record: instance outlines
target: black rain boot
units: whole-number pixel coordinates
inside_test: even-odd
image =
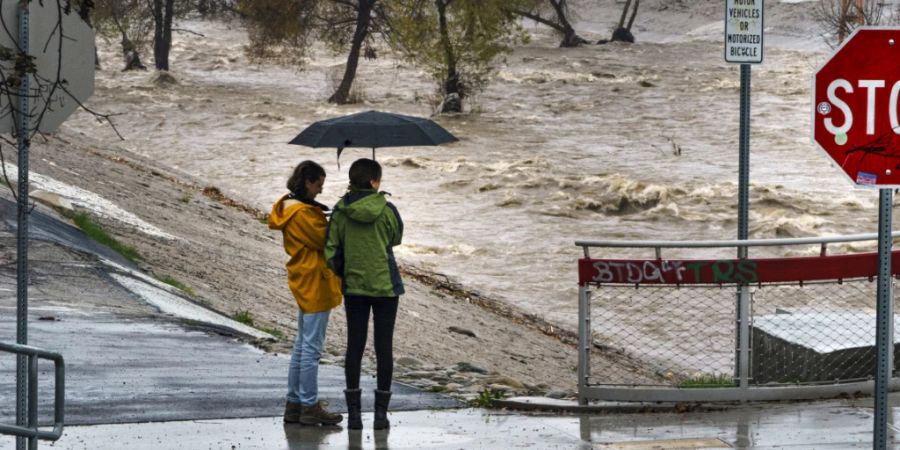
[[[344,392],[348,410],[348,429],[353,430],[361,430],[363,426],[361,418],[361,389],[345,389]]]
[[[374,421],[373,428],[376,430],[381,430],[391,427],[387,416],[387,412],[392,392],[390,391],[383,391],[375,389],[374,415]]]

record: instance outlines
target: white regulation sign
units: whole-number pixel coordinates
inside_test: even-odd
[[[761,63],[763,58],[764,0],[726,0],[725,29],[725,61],[732,63]]]

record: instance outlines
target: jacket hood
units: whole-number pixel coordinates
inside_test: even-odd
[[[286,225],[290,222],[292,217],[298,212],[312,208],[324,211],[329,210],[326,206],[312,200],[301,200],[295,199],[289,194],[282,197],[274,204],[268,220],[271,229],[283,230]]]
[[[385,193],[372,190],[361,190],[351,192],[345,195],[335,207],[335,211],[339,210],[343,212],[352,220],[363,223],[371,223],[375,222],[377,218],[381,216],[387,206],[387,201],[385,197]]]

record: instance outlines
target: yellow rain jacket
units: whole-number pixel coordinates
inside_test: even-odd
[[[303,202],[289,198],[286,194],[274,204],[268,220],[269,229],[282,230],[284,248],[290,258],[286,265],[288,274],[288,283],[299,307],[305,313],[315,313],[329,310],[341,304],[341,280],[327,266],[324,257],[324,251],[327,223],[324,211],[328,209],[315,202]]]

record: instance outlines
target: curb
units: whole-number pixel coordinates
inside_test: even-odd
[[[707,412],[728,410],[744,405],[734,404],[710,404],[681,402],[677,403],[613,402],[597,402],[583,405],[571,400],[561,400],[543,397],[512,397],[514,398],[494,400],[491,404],[492,407],[521,411],[550,412],[583,413],[600,414],[604,413],[613,414],[667,413]]]

